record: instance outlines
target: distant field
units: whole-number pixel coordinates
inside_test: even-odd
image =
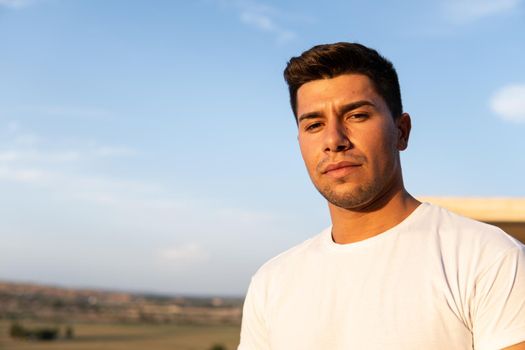
[[[184,326],[165,324],[161,325],[143,324],[74,324],[74,338],[70,340],[61,339],[54,341],[35,341],[17,340],[10,338],[9,333],[10,322],[0,319],[0,350],[37,350],[41,349],[56,350],[155,350],[208,350],[215,344],[220,344],[229,350],[235,350],[239,340],[239,327],[226,325],[222,326]]]

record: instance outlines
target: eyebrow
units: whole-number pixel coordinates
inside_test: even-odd
[[[338,112],[339,114],[343,114],[363,106],[369,106],[376,107],[375,104],[370,101],[366,100],[360,100],[358,101],[352,102],[344,105],[340,107]],[[299,123],[305,120],[317,118],[321,116],[322,116],[322,112],[317,111],[313,111],[313,112],[304,113],[298,117],[298,123]]]

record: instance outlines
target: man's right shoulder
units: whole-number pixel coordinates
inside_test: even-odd
[[[285,270],[294,269],[294,266],[302,264],[301,263],[304,259],[313,254],[318,254],[321,250],[322,240],[331,231],[331,227],[325,229],[316,235],[300,243],[272,258],[265,263],[258,269],[253,278],[260,278],[264,279],[269,278],[273,275],[280,274]]]

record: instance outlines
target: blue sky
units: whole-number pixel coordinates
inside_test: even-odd
[[[0,279],[76,286],[156,292],[243,295],[251,276],[264,261],[311,236],[329,224],[325,202],[310,183],[301,160],[282,70],[289,59],[316,44],[340,41],[357,41],[375,48],[395,63],[400,79],[405,110],[413,117],[413,130],[408,150],[402,155],[406,186],[413,195],[454,196],[524,196],[525,146],[525,1],[519,0],[343,1],[332,1],[325,5],[312,1],[267,1],[201,0],[192,1],[0,0],[0,255]]]

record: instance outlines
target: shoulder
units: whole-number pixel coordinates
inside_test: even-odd
[[[289,249],[270,259],[259,268],[253,277],[253,280],[266,281],[280,275],[282,276],[284,272],[292,270],[297,266],[303,263],[309,257],[318,254],[321,250],[322,241],[325,236],[330,234],[331,230],[330,226],[316,235]]]
[[[495,249],[500,249],[515,248],[521,246],[521,243],[506,233],[498,227],[463,216],[436,205],[425,203],[427,207],[425,220],[421,223],[428,227],[432,227],[444,238],[452,239],[456,243],[468,242],[471,244],[475,243],[483,245],[489,244]]]
[[[482,269],[486,267],[510,252],[524,249],[523,244],[503,231],[498,227],[459,215],[439,206],[425,203],[427,207],[425,213],[425,219],[418,224],[426,226],[427,230],[430,230],[432,237],[439,246],[442,252],[446,252],[449,257],[453,256],[460,261],[467,262],[470,264],[477,264],[478,269]]]

